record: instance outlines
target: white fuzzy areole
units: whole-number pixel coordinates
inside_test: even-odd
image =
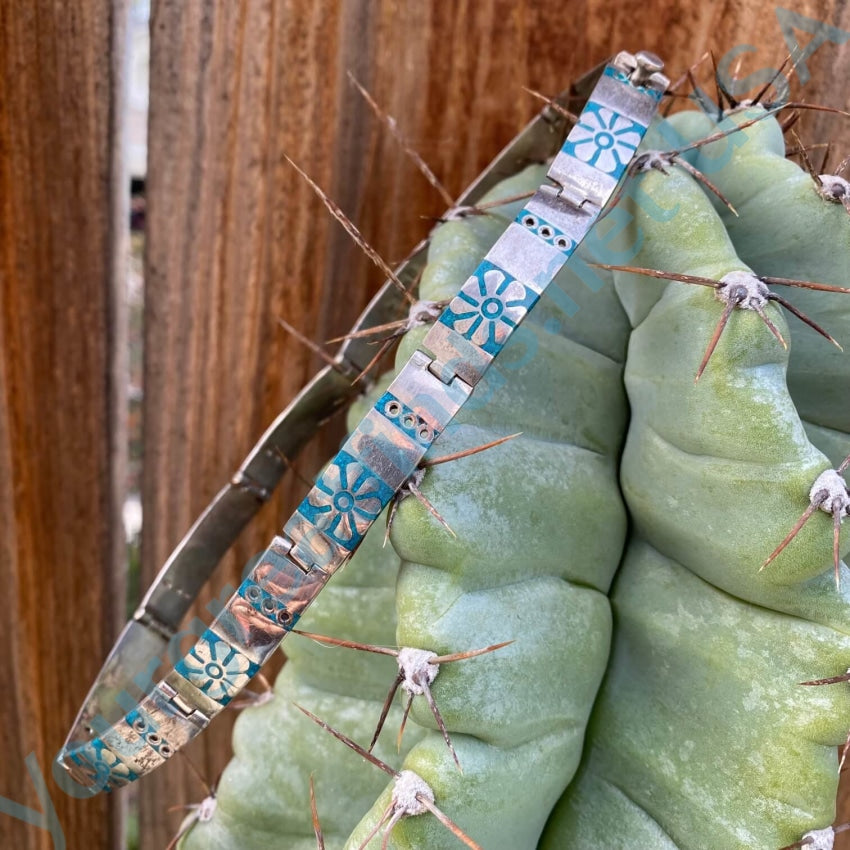
[[[727,273],[719,281],[720,286],[716,291],[717,297],[726,304],[731,303],[740,308],[745,309],[756,310],[764,307],[768,302],[769,289],[763,281],[750,271],[739,270]]]
[[[822,829],[812,830],[804,834],[803,840],[808,839],[811,841],[806,846],[812,850],[833,850],[835,833],[831,825]]]
[[[408,318],[405,327],[408,330],[427,324],[431,323],[437,319],[442,311],[442,307],[438,302],[427,300],[418,300],[411,304],[408,314]]]
[[[819,508],[827,513],[833,514],[837,508],[843,514],[850,512],[850,495],[844,478],[834,469],[827,469],[818,476],[811,488],[809,494],[810,503],[819,502]],[[821,501],[819,495],[825,490],[828,495]]]
[[[423,695],[425,687],[433,682],[439,671],[439,666],[433,662],[438,657],[433,651],[405,647],[400,649],[397,658],[398,667],[404,678],[401,684],[402,689],[412,696]]]
[[[832,202],[844,204],[846,207],[850,201],[850,182],[838,175],[824,174],[817,176],[820,184],[817,188],[818,193],[824,198]]]
[[[409,816],[415,816],[427,812],[428,808],[417,797],[421,796],[433,803],[435,798],[431,787],[415,772],[408,770],[402,770],[396,778],[392,794],[392,803],[395,814],[403,814]]]
[[[210,795],[203,799],[201,803],[198,805],[197,814],[197,818],[198,822],[203,823],[209,822],[212,818],[216,810],[217,802],[214,795]]]

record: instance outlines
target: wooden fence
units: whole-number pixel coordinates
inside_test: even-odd
[[[143,582],[148,581],[212,495],[228,479],[258,435],[318,365],[315,356],[279,328],[281,316],[318,341],[344,331],[382,280],[284,160],[288,154],[331,194],[387,260],[400,260],[444,207],[346,80],[350,69],[389,112],[453,194],[461,190],[539,107],[521,86],[552,92],[618,49],[650,48],[662,56],[675,76],[712,47],[719,57],[738,44],[756,45],[745,57],[744,71],[778,66],[787,52],[774,5],[763,0],[675,5],[661,0],[441,0],[153,0],[151,22],[152,49],[146,257]],[[49,765],[116,632],[124,593],[121,515],[125,469],[125,361],[123,283],[127,210],[118,146],[126,10],[121,0],[0,2],[0,574],[0,646],[8,653],[0,670],[0,797],[43,811],[28,765],[40,765],[69,849],[119,847],[118,799],[75,800],[58,791]],[[139,784],[142,850],[164,849],[181,816],[167,807],[197,800],[205,793],[181,759]],[[807,100],[848,107],[850,46],[827,41],[805,62],[812,79],[800,90]],[[302,485],[289,480],[225,559],[217,583],[234,582],[245,561],[268,541]],[[189,749],[204,773],[213,779],[229,756],[229,720],[221,719]],[[9,814],[0,807],[0,846],[36,850],[59,846],[46,831]],[[792,11],[850,32],[850,7],[840,0],[794,2]],[[843,153],[850,148],[848,125],[822,116],[805,120],[807,140],[829,129]],[[300,463],[308,472],[338,439],[333,431],[319,438]]]

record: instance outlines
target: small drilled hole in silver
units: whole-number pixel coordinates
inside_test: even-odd
[[[275,608],[275,602],[271,599],[267,598],[262,601],[261,607],[264,611],[268,613],[272,613]]]
[[[523,218],[523,224],[529,228],[533,228],[537,225],[537,221],[535,217],[528,215]]]
[[[432,433],[429,427],[424,426],[419,429],[418,435],[421,440],[425,441],[429,441],[432,437]]]
[[[138,732],[142,732],[146,729],[146,725],[145,721],[141,718],[136,718],[133,722],[133,728]]]
[[[172,754],[172,749],[167,745],[163,745],[160,749],[160,754],[167,758]]]
[[[282,609],[277,616],[278,621],[282,624],[288,623],[291,619],[291,615],[289,611],[285,609]]]
[[[551,228],[545,226],[540,228],[540,235],[547,239],[553,237],[553,232]]]
[[[393,417],[397,416],[401,411],[401,406],[398,402],[392,401],[387,403],[385,407],[385,411],[388,416]]]
[[[402,423],[405,428],[412,429],[416,424],[416,420],[413,415],[407,414],[402,419]]]
[[[246,594],[248,598],[254,601],[260,598],[261,594],[259,588],[254,586],[250,586],[247,590]]]
[[[161,740],[161,736],[155,733],[148,736],[148,741],[152,744],[157,745]]]
[[[560,248],[565,249],[569,246],[569,241],[562,237],[559,237],[556,241],[556,245]]]

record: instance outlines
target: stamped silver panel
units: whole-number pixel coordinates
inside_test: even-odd
[[[143,774],[157,767],[168,758],[156,749],[123,719],[110,730],[104,733],[101,737],[105,745],[123,761],[134,773]],[[170,752],[166,743],[166,752]]]
[[[581,209],[577,208],[561,196],[557,187],[543,186],[526,204],[525,209],[550,223],[566,234],[575,242],[580,242],[594,222],[598,211],[594,206],[588,206]]]
[[[243,654],[256,664],[262,665],[277,648],[287,633],[285,627],[264,616],[245,599],[238,594],[234,595],[208,629],[226,642],[234,646]]]
[[[657,109],[657,102],[653,97],[637,87],[626,84],[608,74],[603,74],[598,82],[594,95],[594,99],[612,106],[618,113],[634,120],[646,127],[650,124]]]
[[[297,512],[290,517],[284,528],[284,533],[292,540],[291,558],[296,560],[306,568],[317,567],[330,576],[346,562],[351,553],[324,535],[311,523]]]
[[[415,442],[387,419],[372,408],[367,414],[343,446],[352,455],[358,457],[394,490],[399,488],[415,470],[419,462],[426,453],[428,447]]]
[[[99,734],[100,739],[117,755],[126,761],[131,760],[142,750],[147,746],[144,739],[123,719],[113,726]]]
[[[332,573],[319,569],[307,569],[286,558],[273,558],[263,557],[250,575],[250,579],[265,591],[279,600],[296,618],[302,614],[328,581]]]
[[[508,228],[503,236],[495,243],[486,256],[488,260],[499,266],[539,294],[543,292],[567,260],[566,254],[541,239],[528,229],[514,222]]]
[[[158,734],[176,750],[196,736],[208,725],[209,717],[197,711],[186,715],[171,702],[171,696],[174,692],[163,680],[140,702],[138,710],[155,724]]]
[[[402,402],[415,410],[433,428],[442,432],[471,393],[471,386],[462,381],[442,382],[428,369],[434,361],[425,352],[415,351],[408,362],[404,365],[387,390]]]
[[[562,150],[554,159],[547,175],[561,187],[560,197],[574,206],[583,208],[588,202],[597,208],[597,212],[606,202],[615,189],[619,178],[611,176],[567,153]]]
[[[193,685],[176,670],[171,670],[158,685],[166,694],[170,688],[174,693],[171,698],[172,703],[179,709],[187,708],[187,715],[194,709],[200,712],[209,719],[220,712],[225,707],[209,697]]]

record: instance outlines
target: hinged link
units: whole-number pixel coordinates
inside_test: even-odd
[[[427,366],[427,370],[436,377],[443,383],[449,387],[455,379],[459,379],[456,371],[451,367],[435,357],[431,359],[431,363]]]
[[[576,182],[562,178],[558,180],[549,176],[555,187],[545,186],[540,187],[540,197],[545,197],[546,191],[552,192],[559,198],[568,203],[577,210],[582,210],[589,205],[595,208],[593,216],[601,210],[604,201],[597,196],[589,196],[587,189]]]
[[[309,550],[309,543],[301,547],[296,546],[294,541],[282,530],[275,537],[274,543],[281,546],[284,551],[284,555],[297,567],[306,574],[317,572],[325,574],[329,571],[313,561],[306,560],[303,556],[304,552]],[[301,551],[301,557],[298,556]]]
[[[319,567],[314,564],[308,563],[296,556],[294,543],[282,530],[275,535],[274,543],[282,546],[285,556],[306,574]]]
[[[443,363],[438,357],[433,357],[427,368],[429,372],[439,379],[445,386],[454,386],[464,392],[467,398],[475,387],[459,376],[455,370],[450,365]]]
[[[209,722],[209,718],[199,709],[188,702],[173,688],[163,681],[158,684],[159,688],[171,704],[175,706],[186,718],[194,717],[205,725]]]

